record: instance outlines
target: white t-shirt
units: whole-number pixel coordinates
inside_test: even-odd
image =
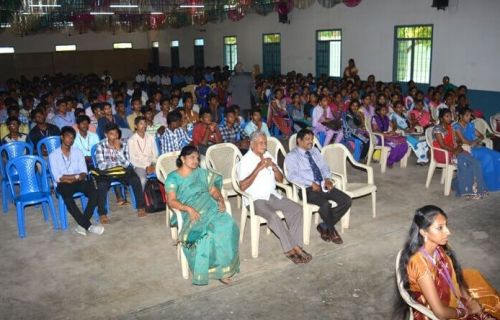
[[[280,199],[282,198],[281,194],[277,192],[275,176],[271,166],[261,170],[251,185],[244,191],[252,196],[253,200],[269,200],[270,196],[273,195]],[[261,160],[259,156],[255,154],[252,150],[249,150],[242,158],[238,164],[236,169],[237,179],[241,181],[248,177],[253,171]],[[272,159],[273,162],[277,165],[276,161],[268,151],[266,151],[263,157]],[[243,197],[243,203],[246,207],[248,204],[248,200]]]

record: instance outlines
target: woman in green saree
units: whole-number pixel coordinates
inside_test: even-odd
[[[191,146],[187,146],[182,149],[177,161],[177,170],[171,172],[166,178],[165,185],[168,207],[182,211],[183,227],[179,234],[179,241],[186,256],[193,278],[192,283],[196,285],[207,285],[209,279],[216,279],[226,284],[230,283],[233,275],[239,271],[239,229],[230,215],[225,212],[224,200],[220,191],[222,186],[222,177],[199,167],[199,154],[197,149]],[[175,217],[170,223],[176,224]]]

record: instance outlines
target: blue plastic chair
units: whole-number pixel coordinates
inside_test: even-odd
[[[113,181],[110,186],[113,187],[117,186],[120,187],[121,193],[122,196],[125,201],[126,199],[125,187],[121,182],[117,181]],[[91,157],[93,164],[95,168],[98,168],[97,164],[96,155],[96,151],[98,144],[95,144],[91,149]],[[129,190],[133,207],[137,208],[136,202],[132,187],[130,186],[129,185]],[[109,189],[108,191],[106,201],[106,209],[109,214]]]
[[[42,151],[45,147],[46,153],[47,151],[47,156],[56,149],[60,147],[61,145],[61,140],[60,136],[49,136],[40,140],[37,144],[37,148],[38,156],[45,158],[43,155]],[[51,175],[49,166],[47,166],[48,174],[48,178],[53,181],[52,182],[54,186],[54,181],[52,175]],[[48,162],[48,156],[46,159],[47,159]]]
[[[20,156],[25,155],[29,155],[33,153],[33,147],[28,143],[24,142],[14,141],[15,142],[6,143],[0,147],[0,172],[2,176],[1,184],[2,192],[2,205],[4,214],[8,213],[8,202],[11,200],[8,198],[13,198],[14,194],[9,190],[9,181],[6,174],[5,168],[8,161]],[[19,180],[17,176],[17,172],[14,172],[13,175],[12,180],[14,184],[19,184]]]
[[[45,221],[48,221],[47,205],[49,206],[51,218],[53,222],[54,229],[59,229],[59,224],[55,212],[55,208],[52,200],[50,188],[48,182],[47,169],[47,165],[44,159],[40,157],[31,155],[24,155],[8,161],[5,169],[9,182],[12,194],[14,194],[14,201],[16,205],[18,230],[19,237],[23,239],[26,235],[25,228],[25,224],[24,207],[31,205],[42,204],[42,209]],[[15,194],[14,181],[16,170],[19,181],[19,193]]]

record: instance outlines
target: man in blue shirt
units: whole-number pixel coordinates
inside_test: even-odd
[[[72,146],[74,142],[76,133],[72,127],[66,126],[61,129],[61,147],[54,150],[49,156],[49,162],[52,175],[57,185],[55,190],[61,195],[68,210],[78,224],[74,231],[82,235],[86,235],[87,231],[91,233],[100,235],[104,232],[104,228],[100,225],[92,225],[90,220],[97,205],[97,190],[94,184],[86,179],[87,173],[87,168],[83,154],[80,150]],[[76,204],[73,195],[78,192],[83,193],[88,200],[83,214]]]
[[[351,207],[351,198],[343,192],[335,188],[331,178],[331,174],[328,165],[317,148],[313,148],[314,134],[310,129],[302,129],[297,134],[297,147],[292,150],[285,158],[285,164],[287,168],[287,179],[296,184],[306,187],[306,193],[308,202],[320,206],[319,212],[324,222],[318,225],[317,229],[324,241],[331,241],[337,244],[344,243],[334,226]],[[332,207],[332,203],[329,201],[334,201],[337,205]]]
[[[67,110],[67,103],[65,99],[59,99],[56,104],[57,106],[57,114],[53,117],[52,121],[54,125],[61,129],[62,127],[67,126],[72,126],[75,124],[75,120],[74,113],[70,111]]]

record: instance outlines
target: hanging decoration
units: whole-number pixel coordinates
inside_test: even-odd
[[[342,0],[318,0],[318,3],[322,6],[326,8],[331,8],[338,4],[342,2]]]
[[[360,4],[362,0],[343,0],[343,3],[348,7],[354,7]]]
[[[164,27],[179,28],[191,25],[204,25],[209,22],[216,23],[228,19],[232,21],[240,21],[249,13],[253,12],[264,16],[276,10],[281,22],[288,23],[288,15],[294,8],[305,9],[311,6],[315,0],[35,0],[0,0],[0,32],[8,31],[17,35],[21,36],[44,31],[85,33],[89,31],[104,31],[115,32],[120,29],[129,32],[141,30],[157,30]],[[342,2],[349,7],[357,6],[362,0],[317,0],[320,5],[326,8],[331,8]],[[32,3],[37,3],[58,6],[31,6]],[[123,5],[132,4],[136,6],[115,7],[119,4]]]
[[[293,3],[294,3],[294,7],[298,9],[304,9],[308,8],[312,5],[314,4],[315,0],[294,0]]]

